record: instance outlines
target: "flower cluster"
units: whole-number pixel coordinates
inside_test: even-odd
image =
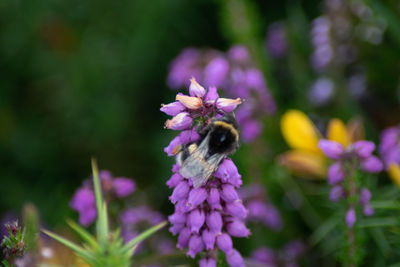
[[[173,166],[172,170],[174,174],[167,182],[167,186],[174,189],[170,199],[175,206],[175,211],[169,218],[171,225],[170,231],[175,235],[179,235],[177,247],[181,249],[188,248],[187,254],[193,258],[200,252],[205,251],[204,256],[199,262],[200,266],[216,266],[216,250],[219,249],[225,253],[228,264],[233,267],[239,267],[244,266],[243,258],[238,251],[233,248],[232,237],[247,237],[250,233],[243,222],[248,212],[242,203],[236,190],[242,185],[241,176],[231,159],[225,158],[219,166],[216,172],[202,186],[194,188],[189,176],[187,180],[179,174],[180,167],[178,163]],[[170,156],[177,154],[176,147],[198,141],[200,137],[193,125],[196,118],[198,122],[197,128],[205,125],[212,119],[233,111],[241,102],[240,98],[234,99],[219,98],[215,87],[210,87],[207,91],[192,78],[189,90],[190,97],[179,93],[176,97],[176,102],[162,106],[161,111],[174,117],[166,122],[166,127],[175,130],[184,130],[163,150]]]
[[[24,233],[18,223],[18,221],[13,221],[15,222],[8,223],[4,226],[7,232],[7,235],[3,236],[0,245],[1,250],[0,253],[2,253],[4,259],[12,263],[14,260],[23,256],[25,252],[26,248],[24,241]]]
[[[262,264],[266,264],[266,266],[275,267],[279,266],[294,267],[298,266],[297,261],[301,255],[305,252],[305,245],[300,241],[291,241],[285,245],[282,249],[278,250],[274,250],[266,247],[261,247],[254,251],[251,255],[251,259],[256,262]]]
[[[389,174],[395,184],[396,183],[400,187],[400,125],[392,127],[390,127],[384,130],[381,135],[381,142],[379,147],[379,151],[382,159],[384,163],[386,170],[388,170]]]
[[[243,46],[234,46],[226,53],[213,50],[200,50],[192,48],[185,49],[171,64],[170,71],[168,78],[168,83],[171,88],[176,89],[188,86],[187,83],[191,77],[195,77],[201,84],[222,88],[228,97],[239,97],[246,100],[243,105],[237,109],[236,114],[239,125],[241,125],[242,139],[245,142],[250,142],[261,134],[262,126],[260,120],[260,116],[274,113],[276,109],[275,102],[270,94],[265,80],[260,70],[256,68],[250,57],[248,50]]]
[[[347,227],[352,228],[356,220],[356,214],[355,210],[357,202],[362,205],[364,215],[369,216],[373,215],[373,209],[369,202],[371,198],[371,192],[365,187],[360,188],[356,176],[357,168],[368,173],[377,173],[381,171],[383,167],[383,165],[377,157],[372,155],[375,148],[374,143],[364,140],[358,141],[345,148],[340,144],[334,141],[324,140],[320,140],[319,146],[326,156],[335,161],[329,168],[328,173],[328,181],[333,187],[330,194],[330,199],[333,201],[338,201],[343,198],[347,198],[349,201],[349,205],[346,217]]]
[[[70,203],[71,208],[75,210],[79,213],[79,223],[82,225],[87,226],[94,222],[96,218],[97,214],[95,201],[95,197],[93,187],[91,180],[85,180],[82,187],[79,188],[75,193]],[[110,172],[105,170],[99,172],[99,176],[101,183],[102,191],[106,200],[109,201],[116,197],[117,198],[122,198],[126,197],[135,191],[135,183],[131,178],[120,177],[114,178]]]
[[[249,212],[247,217],[248,221],[260,222],[274,231],[278,231],[282,229],[282,219],[279,211],[273,204],[269,203],[267,199],[265,190],[263,185],[257,184],[253,184],[245,187],[240,190],[239,193],[240,196],[243,200]]]

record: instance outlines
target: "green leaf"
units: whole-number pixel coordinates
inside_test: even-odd
[[[95,250],[99,250],[101,249],[96,240],[88,231],[73,221],[71,220],[67,220],[67,224],[85,241],[91,245]]]
[[[400,203],[397,201],[371,201],[371,204],[374,209],[390,209],[399,210],[400,208]]]
[[[66,246],[72,250],[85,258],[93,258],[93,256],[84,249],[76,244],[56,234],[46,230],[40,230],[44,233],[62,244]]]
[[[371,234],[376,243],[381,251],[383,255],[387,256],[391,251],[392,250],[388,240],[387,239],[383,232],[381,228],[380,228],[375,227],[370,229]]]
[[[97,219],[96,225],[97,229],[97,237],[99,241],[101,247],[105,250],[107,247],[108,246],[109,230],[108,218],[107,209],[106,203],[103,203],[103,206],[102,211],[99,215]]]
[[[107,247],[107,242],[109,234],[108,231],[108,218],[107,209],[102,197],[102,193],[101,188],[98,168],[96,160],[93,157],[91,163],[92,163],[93,181],[95,193],[96,204],[98,217],[97,216],[96,227],[97,237],[100,245],[104,251]]]
[[[341,217],[336,214],[334,215],[318,227],[312,235],[311,238],[311,243],[312,245],[316,245],[317,244],[327,236],[336,226],[342,219]]]
[[[366,218],[360,221],[359,226],[360,228],[369,227],[375,227],[394,226],[399,224],[399,223],[398,219],[394,217],[387,217],[383,218]]]
[[[127,252],[133,248],[140,242],[146,239],[153,234],[162,228],[167,224],[167,221],[164,221],[157,225],[150,228],[132,240],[124,246],[122,250],[124,254],[126,252]]]
[[[95,195],[96,205],[97,211],[99,215],[101,214],[102,210],[102,203],[103,203],[101,187],[99,176],[99,173],[97,163],[94,157],[91,161],[92,167],[93,179]]]

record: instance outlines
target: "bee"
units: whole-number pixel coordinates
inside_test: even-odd
[[[197,142],[187,144],[182,146],[177,153],[177,161],[181,167],[180,168],[179,172],[185,179],[191,179],[195,188],[203,185],[218,168],[219,165],[226,156],[235,152],[239,145],[239,135],[237,122],[232,112],[221,118],[212,119],[209,124],[198,130],[200,138]]]

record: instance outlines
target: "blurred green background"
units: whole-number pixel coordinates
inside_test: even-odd
[[[175,94],[165,86],[169,63],[185,46],[210,47],[226,51],[235,41],[227,30],[226,22],[220,22],[224,16],[220,1],[202,0],[152,0],[87,1],[63,0],[1,0],[0,6],[0,214],[12,211],[18,213],[25,202],[33,202],[40,210],[43,221],[50,224],[62,223],[67,216],[75,216],[67,205],[73,192],[90,173],[90,157],[96,157],[101,169],[108,169],[118,176],[126,176],[135,179],[139,188],[147,191],[156,208],[171,209],[168,200],[169,189],[165,186],[173,160],[167,158],[163,149],[175,133],[162,129],[166,116],[159,111],[160,104],[171,102]],[[262,42],[268,25],[274,21],[288,19],[288,26],[294,26],[297,19],[310,21],[321,13],[322,1],[250,1],[258,16],[257,36]],[[395,86],[398,82],[399,63],[392,64],[393,55],[399,55],[398,51],[389,49],[377,64],[388,78],[381,88],[376,88],[372,98],[379,94],[390,101],[386,112],[392,112],[397,106]],[[276,85],[273,91],[281,112],[288,107],[299,107],[302,92],[286,91],[284,84],[281,92]],[[389,46],[396,44],[396,39],[389,37]],[[377,48],[365,47],[367,55]],[[301,13],[294,12],[292,7],[301,7]],[[337,104],[329,113],[342,109]],[[372,85],[378,84],[382,79],[372,80]],[[309,35],[303,35],[302,40],[309,40]],[[363,106],[367,106],[371,103],[367,99]]]

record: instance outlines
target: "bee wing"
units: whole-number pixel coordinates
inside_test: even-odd
[[[206,157],[208,150],[208,140],[207,138],[184,160],[179,172],[184,178],[191,179],[195,188],[200,186],[205,183],[212,174],[218,167],[219,162],[223,159],[224,155],[222,154],[215,154],[210,157],[206,159]]]

